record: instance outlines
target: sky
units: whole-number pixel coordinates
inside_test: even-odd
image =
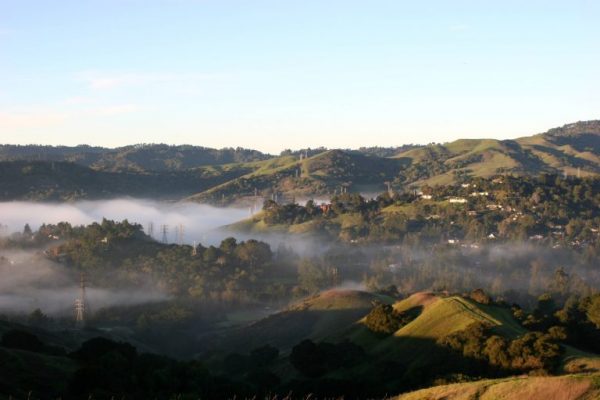
[[[309,147],[352,148],[363,146],[396,146],[409,143],[445,142],[461,138],[511,138],[533,134],[574,121],[600,119],[600,2],[595,0],[412,1],[244,0],[0,0],[0,143],[69,145],[86,144],[113,147],[136,143],[192,144],[213,147],[247,147],[269,152]]]

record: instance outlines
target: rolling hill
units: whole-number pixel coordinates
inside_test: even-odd
[[[434,144],[401,152],[393,157],[408,163],[409,167],[403,172],[406,183],[427,184],[448,184],[456,181],[461,175],[481,177],[490,177],[498,174],[535,175],[543,173],[551,173],[587,176],[600,174],[600,121],[587,121],[575,123],[552,129],[544,133],[512,140],[478,139],[463,139],[444,144]]]
[[[198,146],[185,145],[173,146],[162,144],[141,144],[121,147],[115,149],[83,145],[71,147],[66,146],[10,145],[0,145],[0,161],[57,161],[72,162],[95,170],[108,171],[131,171],[135,172],[180,171],[204,166],[251,162],[272,158],[272,156],[257,151],[240,148],[235,149],[231,148],[215,149]]]
[[[325,198],[341,192],[381,193],[389,182],[397,189],[458,182],[470,177],[489,177],[501,174],[524,175],[538,175],[543,173],[594,176],[600,175],[600,121],[586,121],[566,125],[540,134],[511,140],[481,139],[461,139],[449,143],[420,146],[409,145],[397,148],[365,148],[357,150],[321,149],[294,152],[286,151],[278,157],[247,149],[213,149],[195,146],[135,145],[112,149],[87,146],[65,147],[0,145],[0,168],[9,171],[14,163],[40,163],[49,169],[53,162],[66,162],[81,167],[63,171],[65,178],[47,174],[40,183],[55,188],[56,192],[71,192],[81,189],[79,195],[35,196],[30,194],[31,181],[26,179],[20,184],[20,175],[5,175],[1,178],[17,188],[4,194],[4,199],[54,199],[79,197],[90,198],[125,195],[134,196],[157,194],[163,197],[224,205],[235,203],[260,206],[263,198],[270,198],[282,201],[311,198]],[[155,186],[153,191],[142,190],[150,184]],[[110,173],[108,180],[98,176]],[[131,178],[140,179],[137,185]]]
[[[267,345],[278,347],[281,356],[272,370],[285,382],[304,378],[293,365],[294,350],[308,339],[316,343],[327,343],[341,345],[352,343],[364,350],[364,355],[350,365],[325,372],[319,379],[328,380],[342,379],[364,381],[364,377],[371,377],[381,393],[398,393],[437,383],[480,379],[484,377],[506,376],[506,372],[496,375],[498,371],[472,370],[473,365],[468,357],[452,351],[442,343],[450,335],[465,331],[481,321],[491,328],[492,333],[508,340],[517,340],[529,332],[516,321],[508,307],[490,304],[484,305],[462,296],[420,292],[402,300],[355,290],[330,290],[300,301],[277,313],[231,332],[222,332],[217,340],[210,339],[211,356],[233,352],[244,354],[252,349]],[[475,393],[500,394],[507,392],[506,383],[510,383],[510,391],[522,395],[541,384],[533,378],[529,380],[514,377],[497,380],[481,380],[465,384],[434,388],[422,392],[408,393],[398,399],[469,399]],[[375,333],[366,325],[366,317],[377,304],[391,304],[398,313],[411,312],[414,318],[390,334]],[[556,372],[569,374],[600,373],[600,357],[565,346],[565,353],[557,359],[561,368]],[[557,388],[564,387],[568,390],[580,390],[584,393],[597,393],[597,386],[573,384],[580,378],[567,375],[548,381]]]
[[[375,302],[379,301],[388,303],[392,303],[393,299],[388,297],[355,290],[330,290],[300,301],[281,311],[241,328],[229,335],[220,343],[215,346],[225,349],[245,350],[270,344],[285,352],[289,352],[294,345],[305,339],[324,340],[342,333],[369,312]]]
[[[511,310],[505,306],[481,304],[462,296],[437,294],[426,292],[416,293],[407,298],[397,301],[390,297],[356,290],[338,290],[332,289],[300,301],[281,311],[239,329],[220,343],[218,347],[233,349],[246,349],[271,344],[286,353],[301,340],[308,339],[316,341],[341,342],[347,340],[362,346],[367,353],[382,361],[402,361],[407,367],[406,373],[411,374],[436,362],[443,352],[438,340],[465,329],[476,323],[485,323],[496,334],[508,339],[514,339],[528,332],[512,315]],[[376,304],[392,304],[395,311],[400,313],[410,311],[416,317],[389,336],[382,336],[371,331],[366,324],[366,316]],[[600,357],[567,346],[562,364],[566,372],[579,372],[583,369],[600,371]]]
[[[176,200],[246,173],[250,170],[238,164],[221,166],[202,167],[177,173],[168,171],[144,173],[130,172],[114,172],[100,171],[70,162],[32,161],[9,161],[0,163],[0,200],[65,201],[81,199],[105,199],[126,196]]]
[[[385,189],[384,182],[391,181],[398,175],[405,164],[403,160],[365,155],[360,153],[338,150],[330,150],[304,159],[292,156],[285,156],[258,163],[260,167],[255,171],[201,193],[191,196],[188,200],[201,202],[218,203],[229,203],[246,197],[247,202],[252,202],[255,194],[261,197],[269,197],[281,200],[291,200],[295,198],[307,198],[315,196],[327,197],[336,193],[340,193],[344,190],[355,192],[363,192],[378,193]]]

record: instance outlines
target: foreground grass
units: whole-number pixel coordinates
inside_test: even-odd
[[[399,396],[396,400],[505,400],[518,400],[522,399],[533,400],[588,400],[600,398],[600,374],[591,375],[570,375],[554,377],[517,377],[494,380],[484,380],[475,382],[438,386],[409,393]]]

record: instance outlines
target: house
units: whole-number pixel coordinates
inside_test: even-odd
[[[494,233],[490,233],[487,237],[488,239],[493,240],[497,238],[497,237]]]
[[[460,241],[457,239],[449,239],[447,240],[448,244],[459,244]]]
[[[427,200],[431,200],[432,199],[432,195],[426,194],[422,194],[420,197],[423,199]]]
[[[389,264],[389,266],[388,267],[391,272],[395,272],[399,270],[400,269],[400,265],[398,264]]]
[[[532,240],[541,240],[545,237],[543,236],[538,234],[536,235],[530,236],[529,239]]]
[[[467,199],[459,197],[453,197],[448,200],[450,203],[454,203],[463,204],[467,202]]]
[[[329,212],[331,208],[331,204],[323,203],[319,206],[319,207],[323,213],[327,213]]]
[[[470,194],[471,197],[483,196],[487,196],[490,194],[486,191],[484,191],[478,192],[475,191]]]

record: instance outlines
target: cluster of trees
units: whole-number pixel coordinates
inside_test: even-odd
[[[343,194],[334,196],[325,212],[310,201],[304,206],[294,204],[280,205],[271,201],[265,203],[265,223],[270,224],[299,224],[313,219],[322,222],[313,226],[322,233],[331,234],[344,241],[395,242],[417,238],[421,241],[436,243],[450,238],[478,242],[485,241],[490,234],[499,240],[528,240],[532,237],[547,244],[564,243],[579,246],[598,246],[600,215],[597,205],[600,201],[600,179],[594,178],[564,180],[559,176],[544,175],[536,178],[507,176],[494,179],[473,178],[464,185],[452,185],[421,188],[423,193],[432,196],[432,200],[424,200],[413,192],[395,193],[392,197],[388,192],[368,201],[358,194]],[[447,199],[457,197],[464,199],[465,203],[450,204]],[[338,218],[343,215],[353,215],[352,223],[346,218]]]
[[[419,315],[421,311],[421,307],[417,307],[401,312],[396,311],[391,305],[385,304],[377,304],[369,313],[365,318],[365,326],[374,332],[386,335],[392,334],[398,330],[403,326],[409,323]]]
[[[446,336],[439,340],[439,344],[449,348],[458,354],[462,355],[461,361],[466,372],[471,372],[475,374],[482,374],[482,367],[487,369],[487,374],[494,373],[505,375],[531,371],[546,372],[552,372],[558,365],[564,350],[557,341],[563,339],[559,329],[552,329],[549,333],[535,332],[528,332],[521,336],[511,340],[499,335],[493,334],[488,326],[482,323],[474,323],[466,329]]]
[[[513,305],[513,315],[527,329],[547,332],[564,342],[583,349],[594,352],[600,352],[600,294],[585,296],[574,294],[567,297],[559,293],[539,295],[537,306],[529,314],[517,305]]]
[[[268,244],[257,240],[238,241],[233,238],[224,239],[218,247],[198,245],[195,249],[187,245],[166,245],[155,241],[145,235],[141,226],[127,221],[117,222],[104,220],[80,229],[67,242],[52,249],[49,254],[57,260],[74,269],[86,271],[97,285],[113,286],[152,283],[167,293],[180,297],[229,301],[244,301],[252,299],[276,297],[285,293],[285,288],[272,279],[286,271],[273,269],[273,254]]]

